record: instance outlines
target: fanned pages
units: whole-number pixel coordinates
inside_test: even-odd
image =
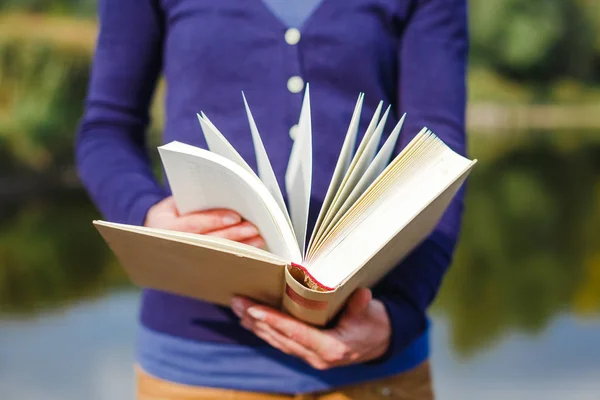
[[[343,144],[336,166],[329,185],[327,193],[313,230],[309,244],[310,248],[325,216],[325,215],[331,204],[333,199],[339,188],[343,178],[347,172],[351,162],[354,148],[356,144],[356,140],[360,121],[360,115],[365,94],[361,93],[358,98]]]
[[[197,114],[198,119],[206,141],[211,152],[222,156],[234,162],[253,175],[255,173],[251,168],[235,149],[225,138],[219,130],[212,123],[204,113],[200,114]]]
[[[398,123],[382,147],[364,173],[357,175],[358,181],[355,185],[350,185],[346,186],[351,193],[346,197],[343,203],[328,225],[334,226],[340,219],[365,191],[384,170],[388,164],[399,135],[404,119],[404,115]],[[355,173],[359,168],[354,170]]]
[[[328,226],[345,200],[342,196],[348,193],[346,188],[349,180],[352,176],[356,166],[362,158],[366,148],[370,140],[376,129],[383,104],[383,102],[380,102],[370,122],[358,148],[349,166],[339,187],[336,191],[334,198],[329,206],[325,215],[323,224],[319,227],[319,231],[315,234],[315,244],[318,244],[326,230],[323,226]]]
[[[312,178],[312,135],[310,101],[309,87],[307,83],[298,126],[298,133],[293,146],[288,167],[285,178],[290,207],[291,219],[295,232],[299,247],[303,255],[305,254],[306,233],[308,220]]]
[[[357,287],[371,287],[380,280],[434,231],[440,219],[476,162],[457,153],[425,127],[400,151],[394,155],[405,116],[401,117],[379,150],[379,145],[387,120],[394,117],[389,106],[381,118],[383,103],[379,103],[354,154],[362,112],[366,104],[364,93],[359,94],[314,230],[307,245],[307,230],[312,179],[312,138],[310,92],[306,85],[297,131],[284,180],[289,206],[285,204],[278,182],[248,103],[243,97],[256,157],[258,174],[254,171],[204,113],[197,115],[210,151],[174,141],[158,149],[180,215],[216,208],[232,209],[256,226],[265,241],[265,249],[257,249],[238,242],[211,236],[95,221],[95,225],[134,283],[141,286],[224,305],[235,295],[243,295],[280,309],[310,324],[324,325],[336,315]]]
[[[445,194],[451,199],[458,188],[457,181],[461,182],[475,163],[455,153],[436,137],[427,131],[430,140],[419,150],[410,152],[396,159],[382,179],[373,184],[369,189],[353,206],[348,214],[348,218],[329,239],[325,250],[316,256],[307,266],[307,270],[319,284],[329,288],[335,288],[376,255],[379,249],[395,237],[402,234],[403,228],[420,214],[430,212],[430,222],[422,224],[412,231],[405,241],[424,239],[434,227],[447,205],[433,202]],[[335,269],[327,267],[335,264]]]
[[[293,229],[282,194],[261,138],[257,127],[244,94],[242,92],[243,99],[252,136],[257,161],[258,175],[280,207],[283,213],[285,213],[291,228]]]
[[[178,210],[182,214],[210,209],[223,208],[234,210],[257,226],[271,252],[277,256],[301,262],[302,258],[293,234],[286,217],[266,188],[256,176],[230,160],[209,151],[178,142],[173,142],[158,148]]]
[[[340,188],[339,193],[338,201],[331,211],[331,215],[328,221],[328,228],[324,229],[322,233],[327,234],[341,216],[341,209],[344,203],[346,203],[350,194],[366,171],[369,165],[373,160],[378,145],[391,108],[389,106],[384,115],[377,125],[376,129],[367,139],[362,154],[357,158],[353,169],[347,176],[345,184]]]

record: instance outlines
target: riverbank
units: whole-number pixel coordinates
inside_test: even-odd
[[[467,126],[470,133],[474,134],[490,132],[509,131],[544,130],[585,129],[595,129],[600,128],[600,102],[593,104],[524,104],[507,105],[490,103],[478,103],[469,105],[467,113]]]

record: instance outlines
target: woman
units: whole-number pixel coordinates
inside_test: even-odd
[[[361,133],[380,100],[393,105],[387,128],[393,126],[404,111],[407,115],[397,153],[425,125],[456,151],[464,155],[465,74],[467,50],[466,0],[119,0],[100,0],[100,30],[91,78],[86,111],[78,134],[77,159],[81,178],[101,212],[112,221],[222,236],[257,246],[264,245],[258,231],[229,210],[209,210],[183,216],[177,212],[167,185],[160,185],[152,173],[145,145],[149,106],[159,74],[163,73],[167,82],[165,142],[176,140],[199,146],[206,146],[195,115],[201,108],[254,167],[253,148],[240,92],[245,91],[277,176],[282,183],[302,100],[305,81],[311,84],[314,159],[313,202],[322,202],[359,92],[366,93]],[[332,326],[319,330],[246,299],[233,299],[231,309],[151,290],[143,292],[137,355],[138,399],[263,399],[290,398],[299,393],[327,399],[366,399],[393,395],[399,398],[433,398],[428,360],[428,322],[425,311],[436,294],[451,257],[458,236],[462,206],[462,191],[454,200],[433,234],[371,291],[358,290]]]

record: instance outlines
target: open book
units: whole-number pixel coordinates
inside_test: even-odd
[[[265,240],[266,250],[207,235],[192,234],[98,221],[94,223],[133,281],[138,285],[227,305],[234,294],[245,295],[270,305],[278,307],[307,322],[322,325],[331,319],[356,287],[371,287],[430,234],[476,162],[457,154],[425,127],[396,157],[391,158],[404,121],[404,115],[381,146],[381,139],[390,108],[383,112],[381,102],[357,146],[357,139],[364,96],[358,98],[330,184],[312,234],[307,235],[312,169],[312,139],[310,93],[307,84],[296,135],[285,178],[288,200],[286,204],[245,96],[244,102],[257,160],[257,174],[245,161],[204,113],[197,116],[209,150],[174,141],[158,148],[178,210],[182,214],[214,208],[232,209],[256,226]]]

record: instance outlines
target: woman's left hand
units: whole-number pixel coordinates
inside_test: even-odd
[[[241,324],[274,347],[285,353],[299,357],[316,369],[323,370],[334,367],[370,361],[383,355],[389,346],[391,338],[391,325],[384,305],[378,300],[373,299],[369,289],[359,289],[350,298],[336,326],[330,329],[318,329],[272,308],[258,304],[246,298],[237,297],[232,300],[232,309],[241,319]]]

